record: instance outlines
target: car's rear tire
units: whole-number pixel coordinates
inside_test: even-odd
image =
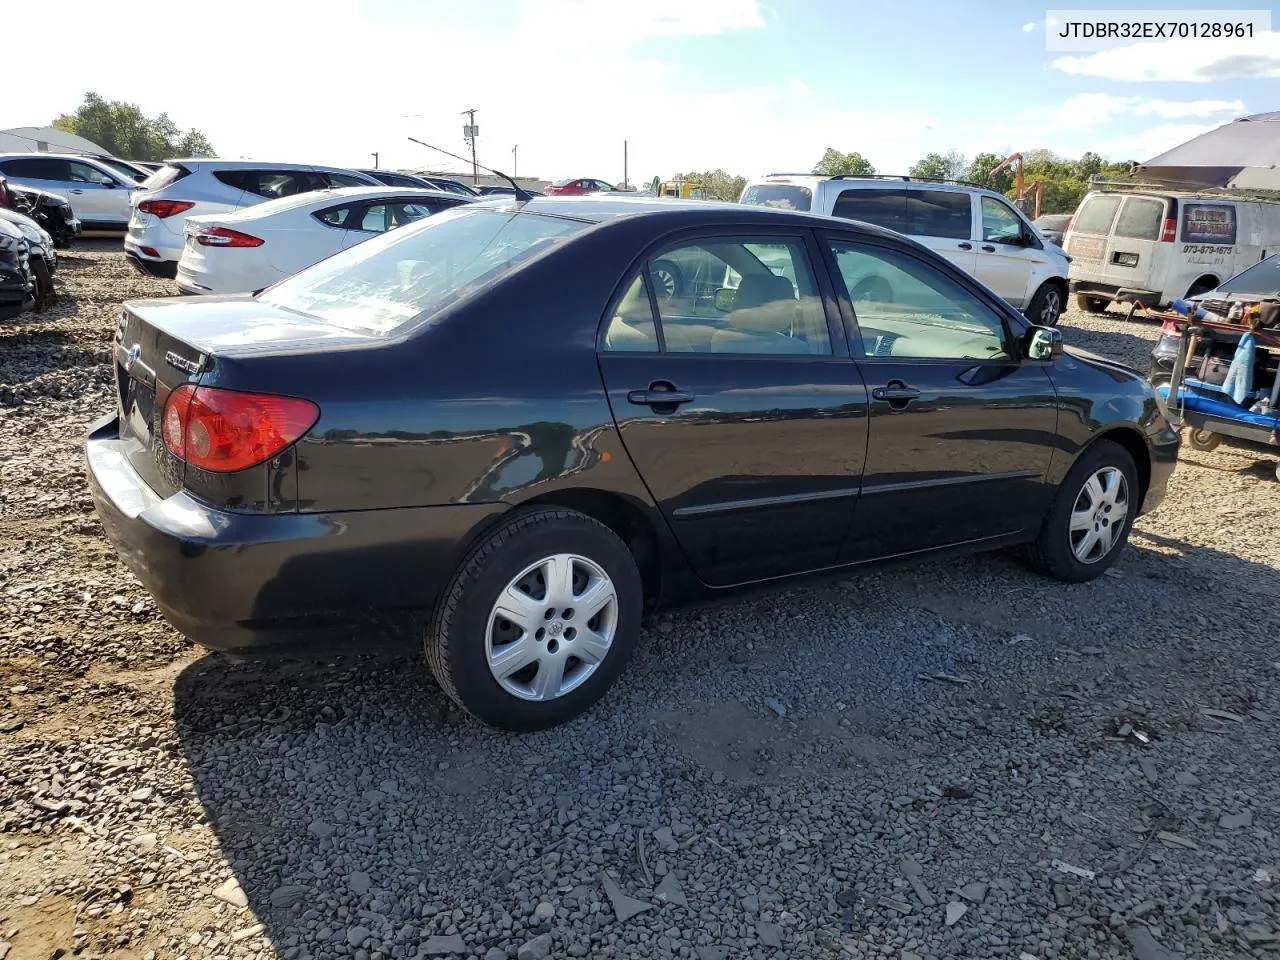
[[[1104,298],[1089,295],[1079,292],[1076,296],[1076,303],[1079,309],[1091,313],[1105,313],[1110,301]]]
[[[1031,564],[1042,572],[1064,582],[1077,583],[1095,579],[1114,563],[1128,538],[1134,517],[1140,506],[1140,492],[1135,464],[1129,452],[1118,443],[1103,439],[1095,443],[1081,455],[1059,487],[1038,537],[1026,552]]]
[[[608,527],[579,512],[562,508],[537,508],[518,511],[481,539],[463,560],[441,596],[425,634],[426,662],[447,695],[483,723],[510,730],[528,731],[549,727],[577,716],[597,701],[620,675],[637,644],[644,596],[638,567],[629,549]]]
[[[1034,324],[1052,327],[1057,326],[1063,310],[1063,296],[1062,289],[1056,284],[1052,282],[1045,282],[1035,293],[1024,315]]]

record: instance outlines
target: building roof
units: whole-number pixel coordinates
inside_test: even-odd
[[[45,127],[18,127],[0,131],[0,152],[47,152],[109,155],[109,150],[87,139],[66,131],[50,126]]]

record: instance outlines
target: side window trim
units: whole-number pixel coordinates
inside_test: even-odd
[[[818,231],[818,239],[824,263],[830,274],[841,316],[848,329],[848,341],[850,353],[855,360],[872,362],[889,359],[901,363],[955,364],[956,360],[944,358],[876,358],[866,353],[857,317],[836,260],[833,244],[844,243],[876,250],[887,250],[921,264],[957,283],[963,290],[1000,320],[1006,338],[1005,345],[1011,355],[1007,358],[982,361],[989,363],[1003,363],[1015,365],[1021,362],[1013,349],[1024,331],[1021,318],[1014,315],[1001,303],[994,302],[989,295],[972,284],[971,278],[956,267],[954,275],[942,266],[929,263],[917,255],[913,250],[876,238],[839,233],[828,230]]]
[[[665,356],[668,352],[661,318],[661,314],[651,279],[651,259],[646,257],[641,266],[639,274],[649,304],[659,353]]]

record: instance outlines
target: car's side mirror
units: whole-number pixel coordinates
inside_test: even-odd
[[[1024,353],[1029,360],[1040,362],[1051,362],[1057,359],[1063,352],[1063,338],[1061,332],[1057,328],[1038,326],[1030,326],[1024,338]]]
[[[736,296],[736,290],[728,287],[717,289],[714,295],[713,304],[717,311],[726,313],[732,310]]]

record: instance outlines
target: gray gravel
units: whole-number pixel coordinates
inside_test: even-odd
[[[49,957],[54,950],[139,957],[561,958],[992,957],[1269,957],[1280,947],[1280,613],[1280,534],[1270,453],[1234,448],[1185,455],[1165,506],[1141,521],[1113,576],[1073,588],[1036,578],[1003,554],[940,562],[682,612],[650,623],[622,684],[585,718],[553,731],[517,737],[479,728],[453,709],[412,655],[264,663],[202,654],[167,627],[103,539],[84,489],[78,444],[85,427],[111,405],[107,347],[118,299],[166,291],[166,285],[134,276],[109,246],[85,244],[63,262],[64,303],[54,311],[0,326],[0,958]],[[1062,323],[1069,342],[1141,366],[1156,332],[1150,325],[1070,313]]]

